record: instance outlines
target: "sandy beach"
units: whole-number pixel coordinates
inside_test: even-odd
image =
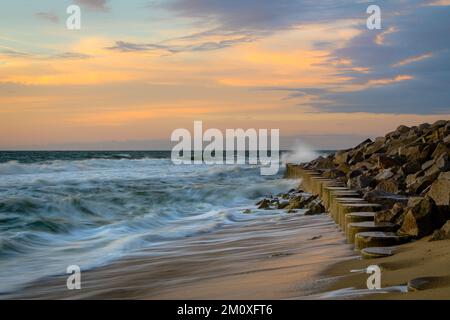
[[[329,288],[331,279],[324,278],[321,274],[326,268],[338,262],[350,259],[354,260],[356,256],[332,220],[327,215],[305,216],[298,214],[285,215],[277,217],[264,218],[257,222],[228,228],[212,234],[190,238],[180,241],[168,252],[152,251],[148,256],[122,260],[107,266],[82,273],[82,290],[69,291],[66,287],[66,276],[51,277],[34,283],[18,293],[12,293],[4,298],[59,299],[249,299],[296,299],[319,293]]]
[[[390,257],[375,259],[354,259],[337,263],[326,270],[323,274],[323,278],[335,278],[336,280],[328,289],[332,291],[348,288],[352,288],[361,290],[366,289],[366,280],[369,275],[364,273],[350,273],[350,270],[359,270],[367,268],[370,265],[376,265],[380,266],[382,273],[381,281],[382,283],[382,288],[400,286],[405,286],[411,279],[426,277],[433,277],[432,281],[426,289],[418,291],[378,293],[365,294],[353,298],[364,299],[448,299],[450,296],[450,253],[449,249],[450,244],[450,240],[445,240],[432,242],[428,242],[429,236],[418,241],[399,246],[395,254]]]
[[[173,300],[190,299],[402,299],[446,299],[450,293],[450,240],[429,242],[429,237],[400,246],[396,250],[396,254],[390,257],[369,260],[361,258],[346,241],[342,233],[327,215],[313,216],[290,215],[236,228],[227,228],[217,233],[194,238],[181,242],[170,252],[164,254],[153,251],[153,257],[138,257],[119,261],[107,266],[84,272],[82,290],[69,291],[66,287],[66,276],[59,276],[43,279],[18,293],[9,294],[3,298],[36,299],[169,299]],[[382,293],[366,290],[367,273],[352,273],[351,270],[361,270],[375,264],[380,266],[382,271]],[[384,292],[384,288],[405,287],[412,278],[436,277],[426,290],[403,292]]]

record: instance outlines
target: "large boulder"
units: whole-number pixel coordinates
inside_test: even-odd
[[[443,138],[443,142],[447,144],[450,144],[450,134],[448,134]]]
[[[430,168],[425,172],[421,171],[419,175],[413,175],[413,177],[407,176],[406,181],[406,185],[408,193],[412,195],[419,195],[431,185],[436,179],[441,171],[434,166]]]
[[[363,151],[358,150],[355,152],[350,153],[348,163],[350,164],[354,164],[364,160],[364,156],[362,152]]]
[[[271,201],[268,199],[264,199],[256,203],[257,207],[258,205],[258,209],[269,209],[271,205]]]
[[[434,165],[436,169],[436,170],[443,171],[449,171],[450,169],[450,153],[443,153],[436,159]]]
[[[403,203],[405,206],[408,201],[408,197],[401,195],[384,191],[383,190],[379,190],[376,188],[375,190],[371,190],[364,193],[363,198],[365,200],[370,203],[375,203],[383,205],[383,207],[388,208],[392,208],[395,204],[399,203]]]
[[[394,223],[398,225],[402,225],[405,212],[405,204],[403,203],[397,203],[393,205],[391,209],[382,210],[375,213],[374,220],[377,223],[387,222]]]
[[[339,164],[336,168],[336,169],[345,173],[346,174],[351,170],[349,165],[345,163],[343,163]]]
[[[303,214],[308,215],[315,215],[325,213],[325,207],[324,207],[319,199],[314,199],[314,200],[308,203],[305,208],[307,209],[305,213]]]
[[[346,175],[343,171],[336,169],[327,169],[329,170],[325,170],[325,171],[322,175],[323,177],[331,179],[334,179],[345,176]]]
[[[429,123],[422,123],[424,124],[420,124],[418,127],[419,130],[422,131],[428,130],[431,126]]]
[[[337,151],[334,156],[334,160],[333,160],[336,165],[345,164],[347,164],[349,160],[349,152],[347,151]]]
[[[419,161],[415,160],[409,160],[411,161],[407,161],[401,168],[406,175],[413,174],[421,170],[421,164]]]
[[[287,210],[296,209],[301,209],[305,208],[308,204],[317,198],[317,196],[315,195],[311,195],[307,194],[309,195],[302,195],[296,196],[289,200],[289,203],[283,208]]]
[[[447,135],[450,134],[450,121],[447,121],[447,124],[444,126],[443,131],[445,137]]]
[[[406,157],[406,159],[418,159],[420,156],[423,150],[425,149],[426,145],[425,143],[418,142],[409,145],[401,149],[401,155]]]
[[[347,173],[347,178],[350,179],[354,178],[362,174],[363,172],[362,170],[358,169],[354,170],[352,170]]]
[[[399,184],[397,181],[397,179],[387,179],[389,180],[384,180],[378,183],[375,189],[381,191],[383,191],[387,193],[395,194],[399,193]]]
[[[431,157],[435,159],[439,158],[441,155],[446,154],[450,154],[450,149],[447,145],[443,143],[439,143],[433,152]]]
[[[410,128],[404,125],[400,125],[396,130],[396,132],[399,132],[401,134],[408,133],[410,130]]]
[[[368,187],[373,187],[376,183],[376,182],[369,174],[365,173],[354,178],[348,179],[347,184],[348,188],[364,189]]]
[[[435,202],[442,214],[446,214],[450,215],[450,171],[442,172],[439,176],[433,183],[430,189],[427,194]]]
[[[427,196],[425,197],[414,197],[409,199],[402,225],[399,231],[399,234],[419,238],[428,235],[443,224],[443,220],[439,212],[433,199]]]
[[[450,239],[450,220],[448,220],[442,227],[434,232],[431,237],[430,240],[431,241],[445,240]]]
[[[335,168],[335,164],[333,163],[333,159],[329,157],[320,157],[315,160],[315,164],[314,167],[318,169],[333,169]]]
[[[374,142],[369,144],[368,144],[363,153],[364,153],[364,157],[367,158],[376,153],[383,153],[385,152],[387,148],[386,145],[386,140],[388,140],[384,137],[378,137],[380,138],[376,138]]]
[[[431,129],[438,129],[438,128],[446,126],[448,122],[447,120],[437,120],[436,122],[431,125]]]
[[[375,176],[375,180],[379,181],[386,180],[394,176],[394,172],[393,174],[392,169],[383,169]]]

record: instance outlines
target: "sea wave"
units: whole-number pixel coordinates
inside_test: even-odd
[[[254,203],[263,196],[288,190],[296,185],[296,181],[279,179],[281,176],[260,176],[259,166],[243,165],[173,165],[168,158],[148,158],[130,159],[121,154],[119,159],[107,159],[93,158],[77,160],[55,159],[32,162],[7,161],[0,164],[0,292],[10,290],[43,276],[65,272],[66,265],[75,264],[88,268],[155,246],[164,247],[174,240],[214,231],[227,225],[258,218],[264,215],[276,215],[280,212],[263,211],[255,215],[242,214],[245,208],[256,210]]]

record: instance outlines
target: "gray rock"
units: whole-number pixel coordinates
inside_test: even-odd
[[[316,199],[307,204],[306,206],[307,212],[306,210],[305,215],[315,215],[325,213],[325,208],[320,201],[321,200]]]
[[[377,166],[382,169],[386,169],[400,165],[400,162],[393,158],[394,157],[389,157],[383,154],[379,154],[381,155],[377,155],[375,158],[377,162]]]
[[[442,172],[437,179],[433,183],[428,193],[428,196],[433,199],[437,206],[450,206],[450,171],[447,172]]]
[[[438,176],[440,172],[441,171],[434,166],[430,168],[420,176],[418,177],[414,180],[409,179],[409,175],[406,179],[407,189],[410,194],[414,195],[418,195],[422,193],[425,189],[431,185]]]
[[[391,209],[383,210],[375,213],[374,220],[376,223],[387,222],[394,223],[398,225],[400,225],[403,223],[403,219],[405,211],[405,204],[403,203],[395,203]]]
[[[366,174],[361,174],[363,175],[360,175],[355,178],[350,179],[347,181],[347,185],[350,189],[351,188],[363,189],[374,185],[375,181],[372,177]]]
[[[441,127],[445,126],[447,123],[447,121],[445,120],[439,120],[437,121],[431,125],[431,128],[435,129]]]
[[[323,177],[333,179],[335,179],[339,177],[342,177],[346,175],[343,171],[336,169],[329,169],[324,172]]]
[[[426,197],[414,197],[409,200],[406,210],[406,213],[401,227],[398,234],[419,238],[428,235],[439,226],[442,224],[442,220],[433,199]]]
[[[339,151],[335,153],[334,159],[334,163],[338,165],[340,164],[347,163],[348,163],[349,157],[349,152],[347,151]]]
[[[402,134],[406,133],[410,131],[410,128],[404,125],[400,125],[396,130],[396,132],[398,132]]]
[[[397,194],[399,191],[399,184],[396,180],[392,179],[387,179],[389,180],[385,180],[378,183],[375,189],[381,191],[382,191],[393,194]]]
[[[443,141],[445,144],[450,144],[450,134],[446,134],[448,135],[443,139]]]
[[[421,170],[421,165],[419,161],[416,161],[412,160],[414,161],[409,161],[404,164],[401,168],[406,175],[413,174]]]
[[[432,154],[432,156],[431,157],[435,159],[439,158],[441,155],[446,154],[450,154],[450,150],[447,146],[447,145],[443,143],[439,143]]]
[[[450,220],[448,220],[442,227],[434,232],[431,237],[430,240],[431,241],[445,240],[450,239]]]
[[[265,199],[261,201],[256,204],[258,207],[258,209],[266,209],[270,208],[271,202],[270,200],[266,199]]]
[[[435,162],[435,159],[432,159],[422,164],[421,168],[422,170],[426,170],[430,168]]]
[[[379,181],[386,180],[394,176],[394,174],[391,169],[383,169],[380,173],[375,176],[375,180]]]
[[[350,179],[354,178],[362,174],[363,172],[363,171],[358,169],[356,170],[352,170],[347,173],[347,177]]]
[[[304,196],[297,196],[291,199],[288,204],[283,208],[287,210],[296,209],[302,209],[312,201],[317,198],[317,196],[311,195],[306,195]]]
[[[290,203],[289,201],[282,201],[278,203],[277,208],[279,209],[283,209],[287,207]]]
[[[430,128],[432,126],[428,123],[425,123],[421,124],[418,126],[419,130],[424,131]]]

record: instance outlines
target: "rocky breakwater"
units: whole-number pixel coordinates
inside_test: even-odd
[[[289,213],[295,213],[301,210],[305,210],[303,214],[308,215],[323,214],[326,210],[318,196],[313,194],[304,192],[302,189],[298,188],[299,189],[291,189],[288,193],[284,193],[269,197],[262,200],[256,203],[258,209],[272,210],[275,209],[282,209]]]
[[[442,120],[431,124],[427,123],[412,127],[400,126],[396,130],[374,140],[368,139],[352,149],[339,151],[326,157],[320,157],[308,163],[294,166],[288,165],[288,176],[302,177],[307,186],[310,182],[319,179],[329,179],[336,185],[340,185],[345,187],[328,187],[322,183],[320,189],[321,195],[329,205],[331,214],[344,230],[352,230],[347,232],[349,239],[355,241],[356,247],[361,249],[378,243],[395,245],[405,240],[416,239],[433,234],[431,240],[449,239],[450,200],[450,121]],[[339,196],[339,193],[353,195],[353,202]],[[364,211],[351,208],[357,204]],[[379,253],[379,250],[367,250]],[[379,232],[385,229],[389,232]]]

